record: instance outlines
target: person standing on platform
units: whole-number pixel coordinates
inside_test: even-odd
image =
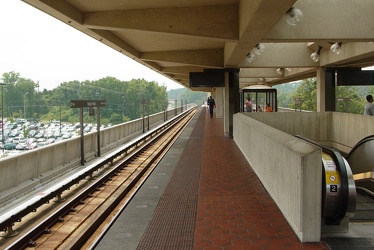
[[[207,103],[209,107],[210,116],[212,119],[213,115],[213,110],[216,106],[214,99],[213,100],[212,96],[210,96],[207,101]]]
[[[251,101],[251,100],[252,99],[247,97],[245,104],[246,104],[246,111],[248,112],[252,112],[252,105],[253,105]]]
[[[268,102],[266,105],[265,113],[266,112],[272,112],[272,108]]]
[[[372,104],[373,100],[373,96],[371,95],[367,95],[366,97],[367,103],[365,104],[364,111],[364,115],[369,115],[373,116],[374,114],[374,105]]]

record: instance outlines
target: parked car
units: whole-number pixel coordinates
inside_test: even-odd
[[[43,142],[39,142],[37,143],[37,147],[42,147],[50,144],[45,141]]]
[[[13,143],[13,138],[10,137],[6,139],[4,143],[6,144],[11,143]]]
[[[38,132],[38,130],[30,130],[28,136],[31,137],[35,137],[35,136]]]
[[[13,138],[13,143],[17,143],[15,144],[20,143],[25,141],[25,140],[23,136],[22,134],[22,136],[20,135]]]
[[[17,130],[18,129],[13,129],[9,135],[9,137],[16,137],[21,134],[21,131]]]
[[[20,150],[25,150],[27,146],[27,144],[25,143],[18,143],[15,148],[15,149]]]
[[[4,145],[4,149],[7,150],[12,150],[16,148],[16,144],[14,143],[7,143]]]
[[[34,149],[37,148],[37,143],[36,142],[32,142],[32,143],[27,144],[25,149],[28,150]]]
[[[54,143],[55,142],[55,138],[48,138],[45,142],[49,144]]]
[[[35,136],[35,138],[40,139],[38,138],[43,138],[44,136],[44,131],[39,131]]]

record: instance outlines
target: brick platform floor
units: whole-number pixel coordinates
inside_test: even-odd
[[[199,194],[198,201],[197,218],[194,239],[194,250],[217,250],[272,249],[330,249],[325,243],[301,243],[298,239],[274,202],[264,188],[233,140],[224,136],[223,127],[223,119],[210,118],[207,111],[201,114],[206,116],[204,134]]]
[[[154,213],[138,246],[137,250],[192,250],[244,250],[269,249],[273,250],[282,249],[329,249],[325,242],[301,244],[276,205],[270,197],[236,145],[234,140],[224,136],[223,119],[211,118],[207,110],[203,109],[197,115],[191,134],[182,138],[188,140],[169,182],[155,209]]]

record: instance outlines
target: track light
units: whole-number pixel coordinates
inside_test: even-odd
[[[320,52],[322,48],[320,45],[317,50],[318,51],[314,51],[316,52],[312,53],[310,57],[312,61],[317,62],[319,61],[320,57]]]
[[[330,48],[330,51],[336,54],[340,54],[342,49],[341,46],[342,43],[340,42],[336,42],[338,43],[334,43]]]
[[[287,11],[285,16],[286,18],[286,22],[291,26],[296,26],[297,23],[301,22],[303,18],[303,14],[300,9],[299,9],[292,7]]]
[[[283,73],[283,68],[277,68],[276,70],[277,74],[282,75]]]
[[[265,48],[266,47],[262,44],[257,44],[253,49],[256,54],[259,55],[263,53]]]
[[[250,63],[254,60],[255,56],[252,52],[251,52],[247,55],[246,60]]]

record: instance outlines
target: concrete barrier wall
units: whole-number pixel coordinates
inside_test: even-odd
[[[332,112],[332,116],[330,121],[331,127],[330,135],[330,139],[332,147],[336,148],[341,151],[347,153],[351,150],[354,145],[359,141],[365,137],[374,134],[374,117],[365,115],[344,113],[336,112]]]
[[[314,242],[320,240],[321,222],[322,163],[321,152],[320,148],[305,142],[295,137],[254,119],[242,113],[234,114],[234,140],[261,181],[264,186],[274,200],[297,235],[302,242]],[[264,117],[275,115],[275,113],[270,114],[259,114],[262,120],[275,121],[274,117]],[[283,123],[288,123],[285,119]]]
[[[22,193],[39,184],[57,177],[68,169],[80,166],[81,154],[81,150],[80,137],[70,139],[58,142],[52,144],[41,148],[28,151],[17,155],[9,156],[0,160],[0,202],[3,202],[10,198]],[[100,148],[102,154],[111,150],[142,134],[143,130],[143,119],[139,119],[128,122],[100,130]],[[85,160],[89,160],[95,157],[97,153],[97,132],[84,135],[84,154]],[[157,126],[164,122],[164,111],[156,114],[150,115],[150,128]],[[166,111],[168,119],[175,117],[176,113],[181,113],[181,108]],[[188,104],[187,109],[197,106],[193,104]],[[145,123],[146,129],[147,132],[147,123]]]
[[[279,112],[271,113],[262,112],[260,113],[242,113],[264,123],[270,126],[292,135],[299,135],[319,142],[325,144],[329,144],[330,142],[331,127],[330,123],[331,117],[331,112],[291,112],[277,113]]]
[[[353,114],[338,112],[286,112],[284,113],[242,113],[245,115],[252,117],[257,120],[291,135],[299,135],[310,139],[325,145],[333,147],[347,154],[357,142],[366,136],[374,134],[374,117],[357,114]]]
[[[234,139],[252,167],[298,236],[301,241],[319,241],[321,225],[320,219],[322,170],[321,165],[321,152],[311,145],[297,139],[292,135],[299,135],[339,150],[344,153],[348,153],[358,141],[367,136],[374,134],[374,117],[354,114],[335,112],[290,112],[286,113],[239,113],[234,115]]]

